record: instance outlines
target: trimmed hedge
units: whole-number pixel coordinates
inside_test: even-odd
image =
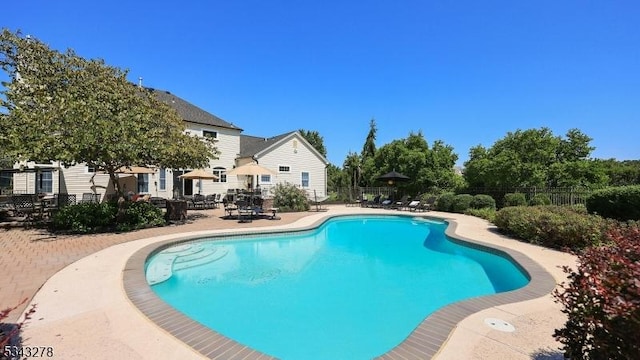
[[[465,211],[464,214],[478,217],[486,220],[493,223],[495,221],[496,211],[495,209],[489,208],[484,208],[478,209],[470,208]]]
[[[528,204],[531,206],[547,205],[551,205],[551,201],[549,197],[547,195],[543,194],[536,194],[529,200]]]
[[[114,224],[117,212],[117,204],[112,202],[105,203],[83,203],[67,206],[61,209],[53,217],[53,225],[56,230],[67,230],[76,233],[89,233],[102,231],[108,228]]]
[[[162,210],[152,204],[145,202],[128,202],[124,204],[120,216],[118,213],[118,204],[114,202],[107,202],[103,203],[83,203],[67,206],[62,209],[53,216],[53,227],[57,230],[62,230],[74,233],[92,233],[117,230],[120,231],[127,231],[149,227],[164,225],[165,223]]]
[[[556,330],[554,337],[564,345],[565,358],[578,359],[640,359],[640,278],[640,230],[636,224],[627,226],[614,226],[607,234],[609,244],[605,246],[589,248],[579,255],[577,271],[565,266],[564,271],[568,274],[569,282],[554,292],[555,299],[563,305],[562,312],[567,315],[567,320],[563,328]]]
[[[437,198],[436,205],[436,210],[438,211],[449,212],[451,211],[453,202],[456,195],[453,193],[445,193],[441,195]]]
[[[504,205],[505,207],[510,206],[523,206],[527,205],[526,196],[522,193],[507,193],[504,197]]]
[[[500,210],[496,213],[494,223],[500,231],[531,243],[563,250],[580,250],[593,245],[598,245],[607,240],[604,235],[608,225],[606,220],[599,216],[582,214],[571,207],[551,206],[531,206],[527,207],[519,206],[517,207],[507,207]]]
[[[640,185],[630,185],[632,186],[612,187],[595,191],[586,199],[586,206],[589,213],[596,214],[605,217],[623,221],[630,220],[640,220]]]
[[[460,194],[454,196],[453,201],[451,205],[451,212],[462,213],[471,207],[471,203],[474,199],[473,195],[467,194]]]
[[[496,201],[489,195],[482,194],[478,194],[473,197],[473,199],[471,202],[470,207],[474,209],[483,209],[487,208],[492,209],[496,209]]]

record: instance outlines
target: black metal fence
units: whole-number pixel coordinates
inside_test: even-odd
[[[596,188],[576,187],[522,187],[518,188],[469,188],[459,191],[459,193],[467,193],[472,195],[481,194],[491,195],[496,201],[497,207],[503,207],[505,195],[509,193],[523,193],[528,203],[535,196],[541,194],[549,198],[553,205],[572,205],[585,204],[588,197]],[[385,197],[395,197],[402,196],[403,194],[395,193],[396,189],[393,187],[364,187],[350,188],[342,187],[328,191],[335,202],[352,202],[361,198],[363,194],[373,196],[380,194]]]
[[[581,187],[523,187],[521,188],[474,188],[466,189],[462,192],[474,195],[479,194],[484,194],[492,196],[496,201],[497,207],[502,207],[504,203],[504,198],[507,193],[523,193],[527,201],[531,200],[535,195],[543,195],[549,198],[552,205],[585,205],[587,197],[596,189]]]

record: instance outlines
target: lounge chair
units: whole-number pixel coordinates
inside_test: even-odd
[[[409,207],[410,211],[428,211],[432,210],[433,207],[437,199],[438,198],[434,196],[430,196],[429,198],[423,199],[413,208]]]
[[[397,209],[398,210],[402,210],[406,208],[410,202],[411,198],[410,196],[406,195],[404,195],[401,199],[393,204],[393,208]]]

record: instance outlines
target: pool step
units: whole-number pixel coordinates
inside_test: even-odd
[[[203,246],[195,244],[188,244],[166,249],[156,254],[155,258],[148,266],[146,272],[146,276],[148,284],[152,285],[160,283],[169,279],[173,274],[173,270],[181,270],[203,265],[213,262],[222,258],[228,253],[228,248],[224,247],[204,248]]]
[[[175,260],[173,264],[173,270],[181,270],[207,264],[218,260],[227,255],[229,249],[223,248],[215,248],[211,249],[208,249],[193,255],[188,256],[180,257]]]

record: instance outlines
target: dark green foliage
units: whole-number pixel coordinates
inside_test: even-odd
[[[529,201],[529,205],[532,206],[547,205],[551,205],[551,201],[549,197],[545,194],[535,194]]]
[[[582,214],[571,207],[551,206],[539,206],[519,207],[505,207],[497,212],[494,222],[501,232],[514,236],[531,243],[553,248],[564,250],[568,249],[577,250],[602,243],[605,239],[605,232],[608,224],[606,220],[598,216]]]
[[[624,221],[629,220],[640,220],[640,185],[630,185],[632,186],[612,187],[595,191],[587,198],[586,205],[588,212],[596,214],[605,217]]]
[[[470,207],[474,209],[482,209],[487,208],[492,209],[496,209],[496,203],[494,199],[489,195],[482,194],[478,194],[473,196],[473,200],[471,202]]]
[[[527,205],[527,202],[524,194],[522,193],[506,193],[504,197],[504,206],[523,206]]]
[[[455,195],[451,207],[451,211],[453,212],[460,213],[464,213],[465,210],[469,209],[474,198],[473,195],[467,194],[458,194],[460,195]]]
[[[486,220],[493,223],[495,219],[496,213],[496,212],[495,208],[490,208],[486,207],[486,208],[477,209],[471,208],[464,211],[464,214],[475,216]]]
[[[273,188],[274,200],[274,207],[278,207],[280,212],[292,212],[307,211],[310,207],[306,192],[292,184],[288,183],[279,183]]]
[[[124,216],[123,214],[122,219],[116,226],[117,230],[122,231],[129,231],[149,227],[165,225],[165,221],[162,210],[150,203],[142,201],[134,202],[125,203]]]
[[[67,230],[76,233],[88,233],[101,231],[106,229],[115,223],[115,219],[117,211],[117,204],[113,203],[82,203],[74,205],[68,206],[61,209],[53,216],[53,226],[58,230]]]
[[[82,203],[65,207],[55,214],[53,218],[53,225],[56,230],[63,230],[75,233],[92,233],[116,229],[119,231],[127,231],[154,226],[165,225],[162,210],[147,202],[132,202],[124,203],[121,216],[118,216],[118,204],[114,202],[99,203],[101,204],[89,203]]]
[[[436,210],[439,211],[450,212],[452,208],[453,201],[455,197],[455,193],[445,193],[441,195],[437,198],[436,205]]]
[[[579,255],[577,271],[565,266],[569,281],[553,293],[555,297],[564,307],[563,311],[567,316],[567,320],[563,328],[556,330],[554,335],[564,346],[565,355],[572,359],[640,359],[640,274],[640,230],[637,225],[614,226],[607,232],[608,245],[590,248]]]

